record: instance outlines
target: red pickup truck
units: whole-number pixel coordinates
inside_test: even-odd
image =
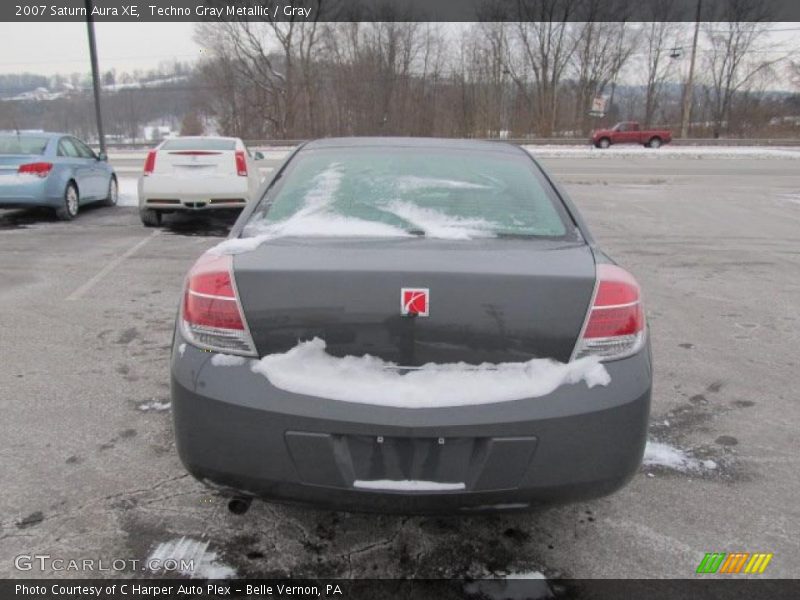
[[[613,128],[596,130],[592,133],[591,143],[598,148],[607,148],[611,145],[624,143],[631,144],[641,144],[647,147],[654,148],[658,148],[662,145],[668,143],[672,140],[672,134],[670,130],[660,129],[651,129],[645,130],[641,129],[638,122],[618,122]]]

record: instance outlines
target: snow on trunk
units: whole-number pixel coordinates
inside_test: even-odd
[[[465,363],[436,364],[430,363],[412,370],[405,370],[392,363],[370,355],[335,357],[326,353],[326,343],[318,337],[310,341],[302,342],[287,352],[268,355],[252,364],[253,371],[265,375],[272,385],[289,392],[349,402],[404,408],[448,407],[502,402],[547,395],[562,385],[583,382],[590,388],[596,385],[609,385],[610,376],[602,363],[594,356],[567,363],[546,359],[533,359],[527,362],[472,365]]]

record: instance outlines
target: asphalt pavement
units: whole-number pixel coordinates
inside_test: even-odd
[[[800,337],[800,163],[797,159],[608,157],[599,159],[569,158],[542,159],[570,192],[602,247],[640,279],[651,329],[655,371],[651,439],[713,463],[714,468],[681,470],[645,466],[626,488],[605,499],[526,512],[484,516],[420,517],[343,513],[256,502],[243,517],[229,513],[225,503],[185,474],[175,452],[169,411],[168,354],[184,274],[196,257],[224,236],[234,217],[174,217],[160,231],[143,228],[133,207],[85,209],[75,222],[61,223],[40,211],[0,210],[1,409],[0,577],[84,576],[88,573],[15,568],[15,556],[42,553],[67,559],[144,559],[176,539],[194,540],[193,553],[208,563],[243,576],[388,577],[453,577],[536,572],[551,577],[692,577],[705,552],[770,552],[775,554],[763,577],[796,577],[800,550],[800,404],[797,397]]]

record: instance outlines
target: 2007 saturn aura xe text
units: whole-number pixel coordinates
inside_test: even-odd
[[[309,503],[350,510],[405,512],[490,511],[594,497],[614,492],[638,470],[645,446],[652,380],[650,349],[640,289],[634,278],[599,249],[573,204],[531,155],[516,146],[488,142],[402,138],[354,138],[311,141],[294,151],[241,214],[228,239],[201,256],[189,272],[176,326],[171,362],[171,389],[177,447],[184,466],[198,479],[228,494]]]

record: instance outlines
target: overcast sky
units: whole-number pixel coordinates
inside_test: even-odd
[[[14,23],[2,22],[0,26],[0,73],[32,72],[46,75],[90,72],[85,23]],[[165,23],[141,22],[137,23],[96,23],[97,44],[101,72],[114,68],[119,72],[154,68],[164,61],[192,61],[199,58],[203,50],[193,39],[194,23],[184,22]],[[769,58],[792,51],[794,60],[800,63],[800,23],[774,23],[775,32],[770,34],[768,47],[776,54],[764,52],[758,56]],[[684,56],[675,76],[683,77],[690,41],[691,26],[687,23],[685,44]],[[787,69],[780,69],[778,80],[772,87],[792,90]],[[623,79],[637,76],[629,74],[631,69],[637,71],[641,68],[634,60]],[[469,24],[450,24],[449,30],[465,27]]]
[[[2,22],[0,26],[0,73],[32,72],[46,75],[90,72],[86,24],[78,22],[60,23],[47,22],[39,23],[16,23]],[[118,72],[157,67],[160,62],[173,60],[190,61],[199,58],[201,49],[193,40],[193,23],[186,22],[160,23],[95,23],[95,30],[101,71],[115,68]]]

